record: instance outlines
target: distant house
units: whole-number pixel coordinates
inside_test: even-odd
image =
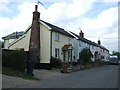
[[[100,44],[100,40],[98,40],[98,44],[89,40],[85,38],[84,37],[84,32],[83,34],[82,29],[79,34],[79,35],[76,34],[72,32],[70,32],[75,38],[76,36],[75,46],[74,44],[75,48],[74,46],[75,50],[75,58],[76,56],[75,60],[76,62],[79,58],[79,53],[85,48],[91,49],[90,50],[92,54],[93,55],[91,59],[93,60],[91,61],[94,61],[98,59],[105,61],[109,59],[109,50],[104,47]]]
[[[25,33],[23,32],[13,32],[13,33],[4,37],[1,38],[4,39],[4,48],[7,49],[8,49],[8,46],[20,37]]]

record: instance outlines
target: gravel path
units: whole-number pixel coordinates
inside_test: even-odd
[[[33,81],[31,80],[26,80],[21,78],[15,77],[4,75],[2,75],[2,88],[13,88],[18,87],[23,85],[27,85],[35,82],[39,82],[34,80]],[[40,69],[36,69],[35,71],[34,69],[34,77],[40,78],[40,80],[46,80],[51,78],[58,77],[65,75],[67,75],[62,73],[61,74],[60,70],[55,69],[49,70]]]
[[[44,69],[36,69],[38,70],[34,70],[34,77],[36,77],[42,79],[42,80],[51,78],[63,76],[68,74],[61,73],[59,69],[46,70]]]

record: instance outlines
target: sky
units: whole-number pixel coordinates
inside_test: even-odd
[[[43,5],[39,4],[38,7],[38,11],[41,13],[40,16],[41,19],[55,25],[65,29],[65,30],[75,32],[73,33],[79,34],[80,30],[81,29],[84,33],[84,37],[89,40],[93,41],[97,43],[98,39],[102,40],[101,41],[101,45],[105,47],[110,50],[110,52],[114,51],[118,51],[118,1],[120,0],[39,0],[39,1],[43,3]],[[0,0],[0,40],[2,40],[1,38],[7,35],[17,31],[25,31],[29,26],[32,22],[32,13],[34,10],[35,5],[36,5],[38,0],[5,0]]]

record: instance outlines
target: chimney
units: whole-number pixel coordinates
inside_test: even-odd
[[[16,37],[18,40],[17,30],[16,32]]]
[[[98,39],[98,44],[101,45],[101,41],[99,40]]]
[[[35,11],[33,13],[33,17],[31,31],[30,39],[29,48],[29,59],[30,61],[39,62],[40,64],[40,13],[36,10],[38,9],[38,5],[35,5]]]
[[[84,32],[83,34],[82,30],[80,30],[79,36],[83,38],[84,38]]]
[[[35,11],[33,13],[33,20],[39,20],[40,18],[40,13],[36,10],[38,9],[38,5],[35,5]]]

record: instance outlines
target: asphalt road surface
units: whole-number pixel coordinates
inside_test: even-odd
[[[94,69],[84,70],[80,71],[71,73],[64,76],[54,78],[46,80],[39,81],[31,84],[25,85],[18,88],[118,88],[118,65],[105,65],[107,66],[92,68]]]

